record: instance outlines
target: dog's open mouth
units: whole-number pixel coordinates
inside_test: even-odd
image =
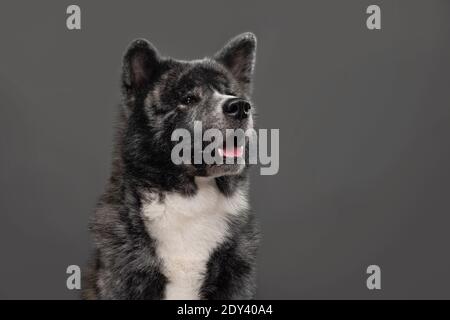
[[[238,158],[243,157],[244,153],[244,149],[245,139],[238,139],[237,137],[233,137],[233,139],[227,139],[227,141],[223,143],[223,147],[221,148],[217,148],[218,155],[221,157],[226,158]]]
[[[243,146],[236,146],[226,147],[226,146],[223,148],[218,148],[218,153],[220,157],[231,158],[238,158],[243,156],[244,148]]]

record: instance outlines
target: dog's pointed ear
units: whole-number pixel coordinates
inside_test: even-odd
[[[214,59],[225,66],[239,82],[246,93],[250,93],[251,89],[251,81],[254,69],[256,52],[256,43],[257,45],[256,37],[253,33],[247,32],[237,36],[228,42],[220,51],[215,54]]]
[[[151,43],[144,39],[137,39],[130,44],[123,58],[122,83],[126,92],[140,92],[149,88],[155,77],[159,68],[160,60],[158,52]]]

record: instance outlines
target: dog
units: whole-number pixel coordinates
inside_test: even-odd
[[[133,41],[124,54],[121,80],[123,100],[119,110],[111,175],[105,190],[99,201],[90,224],[94,245],[92,258],[83,281],[83,299],[251,299],[255,297],[256,285],[256,260],[260,233],[254,213],[250,211],[248,202],[249,168],[247,163],[219,164],[192,163],[174,164],[170,154],[175,144],[171,136],[175,129],[182,129],[192,133],[195,121],[200,121],[204,128],[215,128],[223,132],[227,129],[248,129],[253,127],[254,106],[250,99],[256,51],[256,36],[251,33],[244,33],[232,39],[213,56],[198,60],[186,61],[163,57],[151,43],[143,39]],[[228,146],[228,142],[218,149],[222,157],[240,157],[239,151],[247,143],[241,141],[244,145]]]

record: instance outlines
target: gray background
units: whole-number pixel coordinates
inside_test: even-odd
[[[450,298],[450,258],[448,253],[450,213],[450,89],[450,1],[253,1],[193,1],[75,1],[82,7],[82,31],[68,31],[65,26],[67,1],[2,1],[0,7],[0,298],[77,298],[79,292],[66,290],[66,267],[71,264],[85,265],[90,248],[87,221],[109,173],[114,117],[119,101],[119,70],[122,52],[133,38],[145,37],[154,43],[163,54],[185,59],[199,58],[213,53],[231,37],[243,31],[253,31],[259,39],[254,98],[259,109],[259,127],[280,129],[280,173],[274,176],[261,176],[253,169],[251,202],[261,221],[264,239],[259,258],[259,298],[291,299],[320,298]],[[380,4],[382,11],[382,31],[368,31],[365,25],[365,9],[370,4]],[[369,291],[366,287],[366,267],[375,263],[382,268],[382,291]]]

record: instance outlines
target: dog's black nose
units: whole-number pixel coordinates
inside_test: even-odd
[[[238,120],[241,120],[247,118],[250,112],[251,106],[251,104],[247,101],[243,99],[237,98],[233,98],[228,100],[223,104],[223,111],[225,114]]]

